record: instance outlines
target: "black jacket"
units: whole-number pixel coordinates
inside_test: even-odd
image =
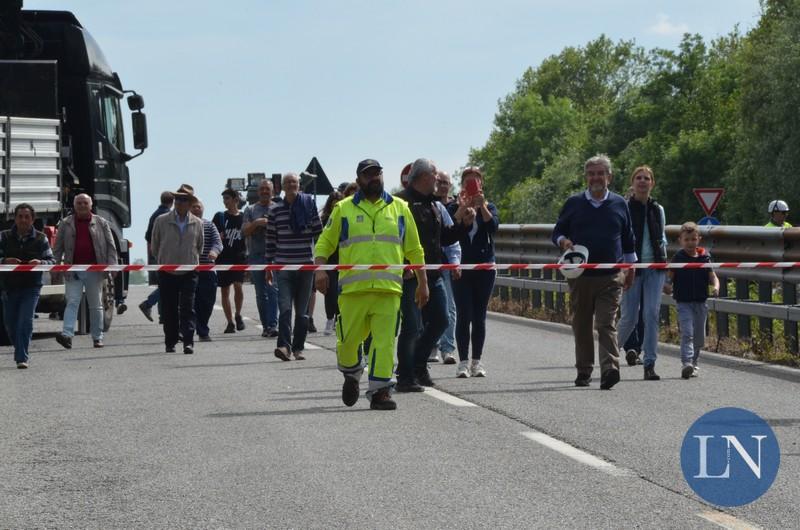
[[[628,202],[635,238],[635,246],[638,259],[641,262],[642,252],[643,232],[646,218],[649,235],[654,257],[654,262],[659,263],[666,262],[666,249],[663,244],[663,239],[664,227],[661,215],[661,210],[657,202],[650,197],[646,205],[632,197]]]
[[[447,228],[442,221],[440,209],[434,204],[439,200],[433,195],[424,195],[415,190],[411,185],[396,195],[407,202],[414,217],[420,239],[425,255],[425,264],[441,264],[447,262],[443,258],[442,246],[447,246],[457,242],[466,231],[466,227],[459,223]],[[427,271],[429,280],[434,280],[440,277],[440,271]]]
[[[37,258],[43,265],[54,264],[55,260],[47,238],[45,234],[34,229],[28,235],[22,236],[18,235],[15,224],[10,229],[0,232],[0,262],[7,258],[18,258],[23,264]],[[0,288],[8,290],[41,286],[43,272],[9,272],[0,274]]]

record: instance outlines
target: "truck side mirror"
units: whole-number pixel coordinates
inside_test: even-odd
[[[144,107],[144,101],[142,96],[135,93],[127,97],[128,106],[131,111],[141,111]]]
[[[132,125],[134,148],[141,151],[145,150],[148,146],[146,116],[144,113],[137,111],[132,114]]]

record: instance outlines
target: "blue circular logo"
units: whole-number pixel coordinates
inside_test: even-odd
[[[780,462],[780,451],[778,441],[771,427],[755,413],[739,408],[720,408],[703,415],[691,427],[684,438],[681,449],[681,466],[686,481],[699,496],[710,503],[726,507],[739,506],[753,502],[768,490],[776,478]]]

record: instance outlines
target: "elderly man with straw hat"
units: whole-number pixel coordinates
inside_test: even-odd
[[[193,187],[184,183],[174,194],[174,210],[158,217],[154,223],[151,239],[151,251],[159,265],[197,265],[204,247],[204,232],[202,220],[191,213],[190,208],[196,200]],[[179,331],[182,338],[184,354],[192,354],[194,346],[193,342],[195,327],[194,299],[198,278],[198,272],[174,272],[158,271],[158,283],[161,296],[166,352],[173,353],[179,340]]]

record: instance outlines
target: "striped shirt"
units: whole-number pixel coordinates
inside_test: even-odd
[[[203,251],[200,256],[199,263],[203,263],[208,264],[214,262],[209,259],[209,253],[213,251],[218,255],[220,254],[223,248],[222,242],[218,231],[215,225],[210,220],[202,219],[203,224],[204,242]]]
[[[315,205],[313,205],[311,226],[299,233],[294,233],[290,225],[291,205],[284,201],[279,201],[269,210],[266,231],[266,249],[265,256],[267,263],[284,264],[308,264],[313,263],[313,250],[314,240],[322,231],[322,225]]]

